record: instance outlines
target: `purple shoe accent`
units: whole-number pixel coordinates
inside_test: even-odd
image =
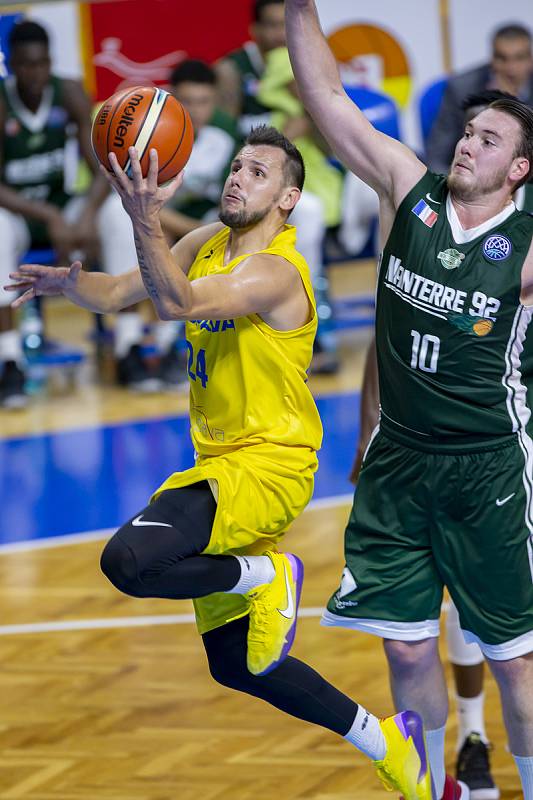
[[[406,740],[411,736],[415,745],[415,747],[420,757],[421,765],[419,776],[419,780],[425,777],[427,770],[427,763],[426,750],[424,741],[423,726],[421,718],[416,712],[410,711],[405,711],[398,714],[394,718],[399,729]]]
[[[296,630],[297,616],[303,584],[304,572],[304,567],[302,561],[296,556],[292,554],[286,554],[287,557],[290,563],[296,587],[296,606],[295,610],[294,621],[287,635],[287,640],[280,657],[280,661],[284,659],[288,653],[294,641]]]
[[[292,625],[288,632],[286,642],[281,652],[279,659],[271,664],[265,671],[256,674],[259,676],[265,675],[273,670],[285,659],[289,652],[294,641],[296,630],[297,616],[300,600],[303,583],[304,573],[304,566],[302,561],[296,556],[290,553],[284,553],[290,563],[293,576],[296,587],[296,604],[294,620]]]

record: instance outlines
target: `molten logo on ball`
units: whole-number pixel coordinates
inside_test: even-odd
[[[135,94],[129,98],[128,103],[125,107],[119,120],[115,132],[113,142],[114,147],[123,148],[124,146],[124,138],[127,134],[128,128],[134,121],[134,116],[137,109],[143,99],[143,95],[139,94]]]

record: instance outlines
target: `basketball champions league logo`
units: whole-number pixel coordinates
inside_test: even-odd
[[[499,262],[507,259],[512,254],[512,244],[509,238],[501,234],[490,234],[484,241],[482,247],[485,258],[492,262]]]
[[[167,82],[170,70],[187,57],[187,52],[180,50],[170,52],[154,60],[142,63],[132,61],[121,52],[122,40],[115,37],[107,37],[101,41],[102,51],[94,55],[93,62],[95,66],[104,67],[129,83],[139,84],[147,81],[155,83]]]

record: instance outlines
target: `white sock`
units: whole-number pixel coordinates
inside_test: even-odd
[[[470,698],[464,698],[456,695],[458,726],[457,751],[459,751],[467,737],[472,733],[478,733],[485,744],[488,744],[484,719],[484,692],[481,692],[478,696]]]
[[[177,321],[157,321],[153,327],[155,341],[159,352],[164,353],[168,352],[177,339],[184,324],[182,321],[175,320]]]
[[[441,798],[444,792],[445,778],[446,774],[445,769],[444,753],[445,747],[445,727],[429,731],[425,731],[427,749],[431,772],[433,779],[437,798]]]
[[[533,800],[533,756],[521,757],[512,755],[515,761],[518,769],[521,780],[524,800]]]
[[[227,590],[227,593],[243,594],[256,587],[271,582],[276,574],[272,562],[268,556],[234,556],[239,561],[241,568],[241,577],[235,586],[231,589]]]
[[[126,356],[132,346],[141,342],[143,335],[143,321],[141,315],[137,312],[126,312],[122,313],[118,313],[115,318],[114,335],[114,348],[115,356],[119,358]]]
[[[351,728],[343,738],[352,743],[363,753],[373,760],[381,760],[385,757],[386,751],[386,743],[377,718],[366,710],[363,706],[359,705],[357,713]]]
[[[0,333],[0,362],[13,361],[20,363],[23,359],[22,342],[20,334],[17,330],[13,329],[11,330]]]

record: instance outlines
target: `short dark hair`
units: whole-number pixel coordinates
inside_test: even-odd
[[[204,61],[192,59],[188,59],[179,63],[173,70],[169,79],[171,85],[176,86],[181,83],[188,82],[203,84],[208,84],[214,86],[216,83],[216,76],[214,70]]]
[[[487,107],[494,102],[501,99],[507,99],[516,100],[517,98],[513,95],[509,93],[494,89],[488,89],[467,95],[461,104],[461,109],[465,111],[478,106],[483,106]]]
[[[278,4],[283,4],[285,0],[254,0],[253,11],[253,20],[256,22],[261,22],[262,14],[264,8],[270,5]]]
[[[494,101],[488,107],[505,113],[517,120],[521,128],[521,135],[515,149],[514,156],[527,158],[529,162],[529,172],[520,182],[516,184],[516,188],[527,182],[533,175],[533,109],[528,105],[517,99],[509,99],[505,98]]]
[[[261,125],[251,129],[250,133],[246,138],[244,144],[253,146],[258,145],[264,145],[278,148],[284,151],[286,157],[283,169],[286,185],[296,186],[302,191],[305,179],[305,169],[303,159],[300,152],[296,146],[279,131],[274,127],[265,125]]]
[[[531,32],[525,26],[518,24],[508,24],[495,30],[492,37],[492,42],[493,46],[497,39],[504,38],[510,39],[523,38],[527,38],[531,42]]]
[[[49,45],[49,37],[47,31],[39,24],[33,21],[27,20],[23,20],[14,24],[8,36],[8,42],[10,50],[19,45],[30,43],[43,43],[48,49]]]

